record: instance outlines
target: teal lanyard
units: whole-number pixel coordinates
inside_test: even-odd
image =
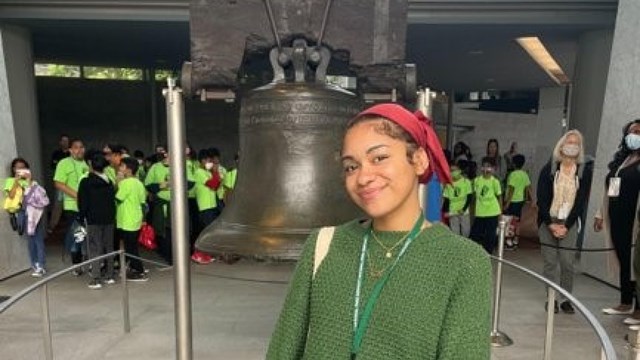
[[[421,213],[394,262],[384,276],[375,283],[373,290],[367,301],[362,314],[360,314],[360,301],[364,277],[364,271],[369,240],[372,229],[371,226],[364,237],[360,258],[356,290],[354,301],[354,316],[353,321],[354,335],[352,343],[351,355],[351,359],[355,359],[361,348],[364,335],[368,327],[373,310],[380,295],[390,276],[405,253],[410,244],[415,240],[421,229],[424,222],[424,215]]]

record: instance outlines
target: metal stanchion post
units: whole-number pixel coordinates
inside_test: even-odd
[[[499,330],[499,323],[501,299],[502,279],[502,262],[498,261],[496,267],[493,309],[493,316],[491,336],[491,342],[493,347],[503,347],[512,345],[513,343],[512,339],[506,334]],[[502,261],[504,250],[504,244],[506,228],[506,219],[501,218],[499,222],[499,233],[498,254],[498,258]]]
[[[129,297],[127,281],[126,276],[126,258],[124,250],[124,245],[122,239],[120,242],[120,250],[122,251],[119,256],[120,268],[120,273],[122,292],[123,319],[124,332],[129,334],[130,330],[130,324],[129,301]]]
[[[181,89],[177,88],[175,84],[175,79],[169,78],[167,82],[168,88],[163,91],[166,99],[167,123],[167,128],[169,144],[170,164],[171,221],[173,260],[175,267],[174,279],[175,295],[176,356],[178,360],[192,360],[192,324],[191,301],[190,266],[189,262],[190,246],[188,237],[187,208],[186,164],[185,153],[186,142],[185,133],[184,108]]]
[[[41,307],[42,311],[43,331],[44,351],[46,360],[53,360],[53,356],[52,341],[50,320],[49,307],[48,289],[48,285],[45,283],[41,288]]]
[[[627,345],[626,343],[627,355],[626,360],[640,360],[640,326],[634,325],[629,327],[627,334]]]
[[[552,343],[554,330],[555,300],[556,302],[556,291],[554,288],[548,287],[547,292],[548,297],[547,302],[546,308],[547,314],[546,329],[546,333],[544,345],[544,353],[543,360],[550,360],[551,358]]]

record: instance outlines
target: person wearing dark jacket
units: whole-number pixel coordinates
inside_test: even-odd
[[[590,191],[593,169],[592,161],[585,161],[582,134],[576,130],[570,130],[560,138],[554,149],[553,157],[540,171],[537,189],[538,218],[539,236],[544,264],[543,275],[554,282],[558,282],[557,268],[560,267],[559,284],[568,291],[572,292],[575,267],[576,255],[575,250],[570,249],[576,248],[578,236],[584,220],[585,209]],[[572,314],[575,312],[570,302],[565,299],[561,299],[560,307],[564,313]],[[554,311],[558,313],[558,306],[554,303]]]
[[[116,213],[115,206],[115,189],[113,184],[104,172],[109,164],[103,154],[97,153],[90,158],[91,173],[80,182],[78,196],[79,217],[81,222],[87,225],[87,243],[88,257],[93,258],[113,251],[114,222]],[[104,278],[101,274],[101,269],[99,263],[94,263],[91,270],[92,279],[88,286],[92,289],[101,289],[102,283],[111,284],[115,283],[114,274],[113,258],[109,257],[106,261],[106,270]]]

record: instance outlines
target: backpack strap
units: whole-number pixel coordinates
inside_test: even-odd
[[[327,254],[329,250],[333,236],[335,231],[335,227],[324,227],[320,229],[316,242],[314,257],[314,261],[313,274],[312,278],[315,277],[316,272],[320,265],[323,261]]]

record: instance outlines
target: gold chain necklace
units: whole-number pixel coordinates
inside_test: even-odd
[[[367,249],[367,253],[369,268],[369,273],[371,277],[375,279],[379,279],[384,273],[391,265],[393,263],[390,263],[385,266],[381,269],[377,270],[375,269],[375,265],[373,259],[373,257],[371,256],[369,251]]]
[[[372,235],[374,239],[385,251],[385,256],[388,260],[389,259],[393,257],[393,250],[395,250],[398,246],[404,242],[409,235],[410,233],[409,231],[407,234],[400,238],[400,240],[391,247],[390,248],[384,245],[381,240],[377,237],[374,231],[371,231]]]

